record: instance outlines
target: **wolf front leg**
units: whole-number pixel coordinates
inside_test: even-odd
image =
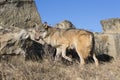
[[[62,46],[62,57],[71,62],[72,62],[72,59],[70,57],[66,56],[66,48],[68,47]]]
[[[56,48],[55,60],[56,62],[58,60],[62,52],[61,48]]]

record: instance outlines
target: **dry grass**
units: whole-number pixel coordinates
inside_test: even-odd
[[[42,61],[37,61],[39,62],[33,61],[24,61],[24,59],[23,58],[13,57],[12,59],[8,61],[4,61],[4,60],[0,62],[0,80],[119,80],[120,78],[120,73],[119,75],[120,69],[120,57],[115,60],[113,60],[109,62],[103,62],[97,67],[96,68],[95,64],[90,63],[83,66],[78,65],[80,64],[74,63],[70,65],[64,65],[66,64],[61,62],[63,61],[54,62],[49,60],[50,59],[45,59]]]

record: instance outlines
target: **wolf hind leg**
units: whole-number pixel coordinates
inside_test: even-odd
[[[78,53],[78,55],[80,59],[80,64],[83,65],[85,64],[85,60],[84,59],[80,53]]]
[[[99,64],[98,59],[96,57],[95,52],[93,55],[94,62],[95,60],[95,65],[98,66]]]
[[[77,46],[76,51],[80,59],[80,64],[83,65],[85,64],[85,61],[82,54],[83,54],[81,50],[81,48],[80,50]]]

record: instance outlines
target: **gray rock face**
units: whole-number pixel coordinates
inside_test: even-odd
[[[34,1],[35,0],[0,0],[0,26],[5,26],[7,27],[11,25],[14,26],[23,28],[28,27],[34,25],[31,23],[35,23],[33,22],[40,24],[41,24],[41,20],[39,15],[36,9],[36,7]]]
[[[45,53],[44,50],[44,45],[40,45],[42,44],[36,42],[31,39],[27,31],[25,30],[21,30],[21,29],[17,32],[12,32],[12,33],[10,32],[4,33],[1,35],[0,36],[0,57],[3,58],[6,56],[12,56],[16,55],[16,56],[20,55],[24,58],[22,59],[30,59],[37,60],[42,59],[43,54]]]
[[[120,18],[110,18],[112,19],[102,20],[101,22],[103,29],[104,33],[120,33]]]
[[[96,49],[96,53],[99,54],[105,54],[109,55],[113,57],[116,57],[119,53],[120,55],[119,49],[120,43],[119,45],[120,38],[119,40],[120,34],[115,33],[117,34],[106,34],[108,33],[104,34],[100,33],[99,34],[95,34],[96,36],[95,35]]]
[[[98,53],[100,54],[103,53],[107,54],[113,57],[118,57],[116,56],[120,55],[119,48],[120,50],[120,19],[118,18],[111,18],[113,19],[102,20],[101,22],[103,29],[103,33],[95,33],[96,50],[97,52]]]
[[[71,21],[65,20],[63,21],[58,23],[54,26],[55,28],[64,29],[75,29],[76,28],[72,23]]]

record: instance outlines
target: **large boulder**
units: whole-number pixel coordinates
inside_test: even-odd
[[[101,20],[101,22],[103,29],[104,33],[120,33],[120,18],[110,18],[112,19]]]
[[[106,33],[102,34],[104,33],[96,33],[95,36],[96,49],[96,53],[99,54],[106,54],[111,56],[115,58],[116,57],[120,54],[119,50],[120,46],[120,34],[116,34],[118,33],[114,34],[116,33],[112,34],[108,33],[110,34]]]
[[[4,58],[9,55],[10,56],[16,56],[20,55],[24,58],[22,59],[32,59],[37,60],[42,59],[43,54],[45,53],[44,50],[44,46],[39,43],[38,43],[30,38],[30,35],[27,33],[29,32],[23,29],[24,30],[19,29],[21,30],[17,32],[10,32],[4,33],[0,35],[0,57],[3,58]]]
[[[36,23],[40,25],[41,24],[41,20],[36,8],[34,0],[0,0],[0,26],[8,27],[9,26],[14,26],[23,28],[33,26],[33,23]]]
[[[54,26],[55,28],[64,29],[75,29],[76,28],[72,23],[72,22],[68,20],[64,20],[58,23]]]
[[[120,50],[120,18],[110,18],[112,19],[102,20],[101,22],[103,29],[103,33],[95,33],[95,37],[96,47],[96,52],[100,54],[102,53],[107,54],[115,58],[116,57],[119,55],[120,55],[119,48]]]

